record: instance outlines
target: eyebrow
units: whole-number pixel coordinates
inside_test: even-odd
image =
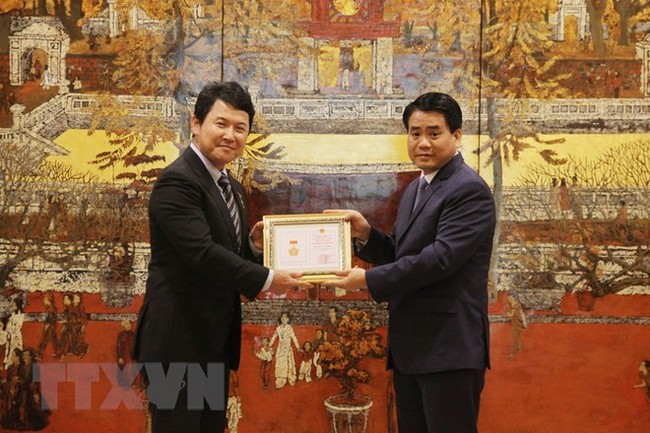
[[[416,130],[424,129],[425,130],[441,130],[442,128],[441,126],[437,125],[429,125],[422,127],[422,128],[418,126],[413,126],[409,127],[409,131]]]

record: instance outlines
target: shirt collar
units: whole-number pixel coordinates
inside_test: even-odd
[[[435,171],[425,175],[422,171],[420,177],[420,178],[424,177],[428,185],[429,184],[430,184],[433,179],[438,172],[440,170],[437,170]]]
[[[222,171],[215,167],[196,146],[192,141],[190,147],[197,155],[201,160],[211,176],[216,183],[219,179],[223,172],[227,177],[227,170],[224,166],[224,170]]]

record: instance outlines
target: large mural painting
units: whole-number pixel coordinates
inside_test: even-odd
[[[130,346],[143,295],[148,254],[147,196],[158,173],[190,143],[189,120],[196,94],[208,80],[237,80],[249,90],[259,113],[244,156],[230,167],[246,187],[252,223],[269,214],[308,213],[340,208],[360,209],[375,226],[390,231],[402,190],[418,173],[407,157],[401,115],[406,104],[425,91],[445,91],[460,100],[464,115],[462,154],[491,185],[500,214],[489,287],[492,365],[483,396],[480,423],[482,432],[647,432],[650,423],[650,2],[605,0],[440,1],[414,0],[3,0],[0,10],[0,425],[1,431],[70,431],[150,432],[146,391],[139,380],[129,380]],[[385,371],[387,310],[364,294],[318,287],[244,303],[242,367],[232,374],[227,404],[229,432],[348,432],[393,433],[397,431],[390,373]],[[56,386],[45,386],[41,372],[54,375]],[[355,258],[355,266],[370,266]]]

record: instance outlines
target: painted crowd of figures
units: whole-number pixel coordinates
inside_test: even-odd
[[[54,302],[54,296],[50,293],[45,293],[42,298],[45,309],[42,332],[36,349],[24,345],[22,329],[25,318],[23,298],[18,297],[12,298],[10,314],[2,318],[2,325],[0,329],[0,351],[3,361],[0,379],[0,425],[3,429],[25,431],[41,430],[48,425],[50,412],[43,403],[39,382],[32,380],[38,367],[38,362],[44,359],[46,348],[52,347],[51,357],[61,360],[66,356],[75,356],[80,359],[88,353],[89,346],[85,341],[85,329],[88,322],[88,317],[80,294],[67,294],[63,296],[64,309],[60,317]],[[60,332],[56,329],[61,324]]]
[[[337,317],[337,307],[330,307],[327,319],[321,328],[316,328],[314,340],[307,340],[300,344],[291,323],[291,315],[287,312],[282,312],[278,320],[278,324],[271,336],[260,336],[258,346],[253,348],[254,355],[261,361],[260,368],[261,386],[263,390],[268,390],[272,383],[272,375],[274,375],[274,385],[276,389],[281,389],[287,385],[292,386],[301,380],[307,383],[323,378],[323,370],[319,362],[320,355],[319,350],[320,345],[326,341],[333,341],[337,339],[336,331],[339,321]],[[237,433],[239,421],[243,416],[237,372],[231,371],[229,396],[227,406],[228,432]],[[277,342],[277,346],[274,353],[274,347]],[[293,354],[295,349],[297,355]]]
[[[287,385],[293,386],[299,380],[309,383],[314,379],[319,379],[323,377],[323,371],[319,361],[320,356],[319,351],[320,345],[326,341],[333,341],[337,339],[336,328],[338,324],[337,311],[336,307],[330,307],[328,317],[322,328],[316,328],[314,340],[307,340],[300,344],[291,324],[291,318],[288,312],[282,312],[278,320],[278,325],[271,337],[261,336],[261,347],[253,352],[261,360],[260,372],[262,388],[266,390],[271,385],[272,364],[275,359],[274,375],[275,379],[275,388],[279,389]],[[273,349],[277,341],[277,347],[274,354]],[[294,353],[294,347],[297,352],[297,361]]]
[[[57,335],[58,312],[51,294],[47,293],[43,296],[43,301],[45,308],[45,313],[44,326],[38,346],[38,357],[42,359],[47,346],[51,343],[53,350],[53,357],[59,359],[68,355],[76,356],[81,358],[88,353],[89,346],[85,341],[85,329],[88,322],[88,316],[79,294],[66,294],[63,298],[64,308],[61,319],[62,326],[60,334]]]

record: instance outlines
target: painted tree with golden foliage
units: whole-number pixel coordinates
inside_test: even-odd
[[[360,383],[368,383],[370,379],[370,373],[360,365],[361,361],[367,358],[380,358],[385,356],[386,350],[381,343],[381,336],[375,331],[376,327],[372,324],[370,314],[364,311],[350,309],[342,317],[335,330],[338,339],[322,343],[318,349],[319,353],[319,361],[324,374],[337,378],[341,385],[341,396],[348,401],[354,401],[354,393]]]

